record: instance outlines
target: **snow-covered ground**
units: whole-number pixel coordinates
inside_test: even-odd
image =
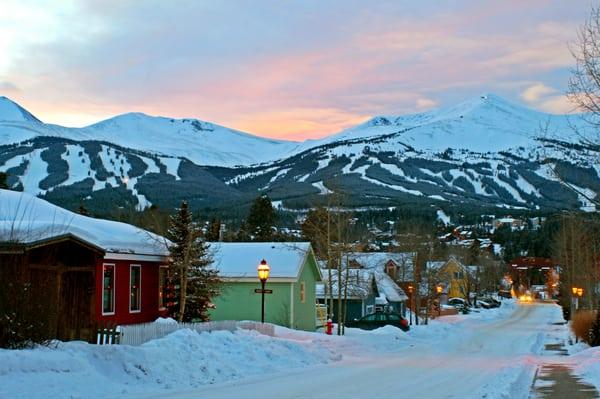
[[[247,376],[271,374],[340,360],[340,355],[325,348],[315,347],[305,342],[273,338],[253,331],[241,330],[236,332],[222,331],[199,334],[190,330],[184,329],[137,347],[124,345],[100,346],[79,342],[60,343],[55,347],[26,350],[0,350],[0,398],[90,398],[121,397],[127,394],[150,394],[168,390],[183,390],[210,384],[236,380]]]
[[[166,337],[138,347],[124,346],[98,346],[81,343],[60,343],[58,347],[19,351],[0,351],[0,398],[33,398],[40,397],[91,398],[114,397],[143,398],[150,397],[163,398],[294,398],[369,397],[388,398],[409,397],[432,398],[494,398],[527,397],[544,344],[553,337],[548,327],[561,319],[560,308],[551,304],[518,304],[508,301],[500,308],[465,315],[449,316],[432,321],[426,326],[413,326],[408,334],[390,326],[369,332],[349,328],[346,336],[327,336],[321,333],[300,332],[280,327],[276,327],[276,337],[270,337],[247,331],[202,333],[180,330]],[[600,350],[588,350],[580,355],[589,375],[599,375]]]
[[[575,365],[575,371],[582,377],[585,382],[595,385],[596,389],[600,391],[600,346],[583,350],[572,357]]]

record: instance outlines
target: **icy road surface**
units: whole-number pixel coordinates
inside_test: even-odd
[[[519,304],[511,315],[500,320],[470,319],[462,322],[462,329],[452,329],[454,334],[450,336],[433,334],[429,339],[416,338],[408,342],[399,342],[405,349],[395,353],[356,353],[344,355],[344,360],[324,366],[236,381],[231,383],[215,385],[192,391],[155,396],[151,398],[170,398],[185,399],[208,398],[212,399],[229,398],[379,398],[524,398],[528,397],[536,366],[542,360],[539,356],[550,325],[560,319],[557,305],[539,303]]]

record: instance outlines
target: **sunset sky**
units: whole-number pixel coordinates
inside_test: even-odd
[[[568,47],[576,41],[578,27],[585,21],[593,2],[556,0],[356,1],[192,1],[114,1],[2,0],[0,7],[0,94],[15,100],[45,122],[79,127],[122,113],[136,111],[172,117],[194,117],[263,136],[297,140],[321,137],[359,123],[373,115],[417,112],[461,101],[488,91],[533,108],[553,113],[572,112],[574,107],[563,98],[573,60]]]

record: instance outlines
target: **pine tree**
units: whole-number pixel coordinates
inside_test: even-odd
[[[213,217],[210,222],[206,235],[206,240],[210,242],[213,242],[220,241],[221,231],[221,221],[218,217]]]
[[[259,196],[261,197],[256,198],[251,207],[250,212],[246,221],[247,228],[255,241],[272,241],[274,236],[273,226],[276,220],[276,213],[272,206],[270,198],[266,195]]]
[[[193,221],[187,202],[183,201],[179,209],[170,219],[170,226],[166,237],[173,243],[169,247],[171,256],[170,271],[170,277],[175,295],[171,310],[173,315],[180,321],[190,321],[198,319],[205,321],[209,320],[207,310],[213,306],[211,298],[219,294],[220,280],[218,276],[218,271],[210,267],[212,263],[212,259],[209,253],[209,246],[203,239],[201,230]]]
[[[79,214],[85,216],[89,216],[91,215],[89,211],[85,208],[83,204],[80,204],[78,211]]]
[[[9,188],[7,180],[8,177],[6,173],[2,172],[0,172],[0,189],[9,189]]]

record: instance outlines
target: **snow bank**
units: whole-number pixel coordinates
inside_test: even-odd
[[[316,347],[321,347],[326,348],[340,357],[351,357],[359,353],[364,354],[384,354],[391,353],[403,350],[406,346],[403,341],[411,340],[407,333],[393,326],[386,326],[373,330],[364,330],[356,328],[346,328],[344,336],[335,335],[338,327],[335,323],[333,329],[334,335],[327,335],[322,332],[318,332],[314,333],[294,330],[278,326],[275,327],[275,333],[277,337],[293,340],[306,342]]]
[[[600,347],[594,347],[582,351],[572,356],[573,360],[575,360],[575,372],[582,377],[584,381],[593,385],[600,391]]]
[[[199,334],[183,328],[164,338],[152,341],[138,347],[122,345],[100,346],[79,342],[60,343],[54,348],[38,348],[30,350],[0,350],[0,398],[94,398],[111,397],[123,394],[155,393],[165,390],[185,390],[209,384],[234,380],[253,375],[329,363],[341,358],[327,348],[314,346],[309,343],[269,337],[253,331],[240,330],[236,332],[220,331]]]
[[[177,324],[178,322],[174,319],[170,317],[158,317],[154,322],[154,323],[161,324]]]

